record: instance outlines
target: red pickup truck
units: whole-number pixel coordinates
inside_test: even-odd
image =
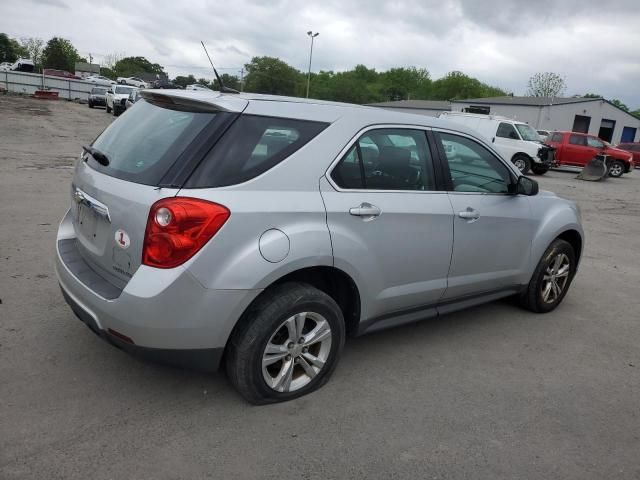
[[[555,158],[557,165],[563,165],[583,167],[598,154],[602,154],[609,155],[612,159],[609,175],[613,177],[619,177],[624,173],[628,173],[634,169],[634,163],[632,154],[623,150],[615,148],[595,136],[576,132],[558,131],[551,133],[547,138],[546,143],[556,149]]]

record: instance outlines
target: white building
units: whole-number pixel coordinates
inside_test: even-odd
[[[602,98],[521,97],[503,96],[505,97],[496,97],[460,100],[452,101],[452,111],[461,111],[499,115],[526,122],[536,129],[573,131],[592,134],[614,144],[625,142],[640,141],[640,120]]]
[[[410,113],[438,116],[442,111],[459,111],[499,115],[528,123],[536,129],[571,131],[593,134],[613,144],[624,142],[640,141],[640,119],[639,119],[601,98],[520,97],[504,96],[496,97],[447,101],[404,100],[369,104],[372,106]]]

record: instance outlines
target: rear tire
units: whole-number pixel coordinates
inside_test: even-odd
[[[88,102],[88,107],[90,108],[94,108],[93,104],[90,102]]]
[[[624,163],[621,161],[618,160],[614,161],[610,168],[609,172],[609,176],[616,178],[618,178],[622,176],[624,172],[625,168]]]
[[[529,157],[523,154],[517,154],[512,158],[512,162],[518,169],[523,175],[526,175],[529,171],[531,167],[531,162]]]
[[[334,300],[323,292],[307,284],[294,282],[278,285],[265,292],[245,313],[232,334],[226,349],[226,369],[229,380],[246,400],[254,404],[263,404],[287,401],[307,394],[319,388],[326,383],[336,366],[343,348],[345,336],[345,326],[342,312]]]
[[[534,162],[531,166],[531,168],[532,172],[537,175],[543,175],[548,172],[549,168],[548,166],[535,163]]]
[[[107,103],[106,106],[106,113],[111,113],[111,110],[109,106],[108,105]]]
[[[576,257],[573,247],[566,240],[555,239],[544,253],[533,274],[526,291],[521,294],[519,301],[522,307],[537,313],[546,313],[552,311],[561,303],[567,292],[575,275],[576,263]]]

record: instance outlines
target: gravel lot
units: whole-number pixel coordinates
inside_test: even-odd
[[[322,390],[294,402],[264,407],[249,406],[231,388],[223,375],[207,375],[140,362],[101,341],[76,319],[61,297],[53,268],[55,231],[68,205],[72,166],[83,143],[88,143],[114,118],[100,109],[91,110],[85,105],[0,96],[0,478],[81,478],[104,479],[143,478],[386,478],[513,478],[567,479],[640,478],[640,267],[640,172],[601,183],[580,182],[573,172],[553,171],[539,179],[542,186],[580,202],[588,239],[580,271],[564,303],[555,312],[540,317],[502,301],[422,323],[350,340],[333,379]]]

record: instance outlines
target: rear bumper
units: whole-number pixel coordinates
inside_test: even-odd
[[[193,366],[198,367],[199,359],[212,362],[209,369],[216,369],[228,338],[237,321],[250,303],[259,294],[261,290],[214,290],[204,288],[188,271],[181,267],[165,270],[141,266],[118,295],[104,295],[104,289],[98,288],[97,279],[82,272],[89,266],[80,259],[69,263],[69,254],[62,255],[59,248],[69,244],[69,214],[60,225],[56,247],[56,272],[65,299],[77,316],[97,334],[124,350],[159,360],[174,359],[170,363],[186,364],[188,359],[196,360]],[[132,344],[122,340],[122,336],[132,339]]]

